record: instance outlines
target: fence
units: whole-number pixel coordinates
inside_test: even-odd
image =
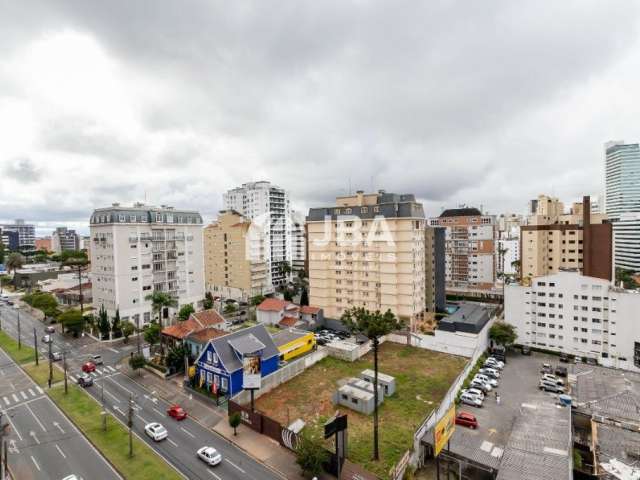
[[[291,362],[269,375],[262,377],[261,388],[254,393],[254,398],[258,398],[262,395],[267,393],[283,383],[288,381],[327,356],[329,352],[325,349],[321,348],[297,360]],[[250,401],[250,391],[242,391],[233,397],[234,402],[244,404]]]

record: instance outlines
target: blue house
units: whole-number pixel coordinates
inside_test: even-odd
[[[243,387],[243,359],[245,355],[252,356],[259,355],[261,359],[261,377],[274,373],[278,369],[279,357],[279,352],[270,335],[264,325],[260,324],[255,326],[243,329],[218,338],[211,339],[202,350],[195,363],[196,371],[196,380],[199,386],[210,388],[215,384],[219,392],[228,394],[232,396],[242,391]]]

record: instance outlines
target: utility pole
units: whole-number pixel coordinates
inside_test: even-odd
[[[39,365],[39,361],[37,337],[36,329],[34,326],[33,331],[34,339],[35,357],[35,361],[37,367]]]
[[[64,378],[64,382],[65,394],[69,393],[68,392],[67,373],[66,351],[67,350],[63,350],[63,360]]]
[[[140,334],[139,321],[140,321],[139,314],[136,317],[137,340],[137,351],[139,357],[141,354]]]
[[[107,417],[106,419],[107,413],[104,401],[104,386],[105,380],[103,377],[101,384],[101,399],[102,411],[101,413],[103,417],[102,426],[103,424],[103,431],[105,431],[106,433],[107,425]]]
[[[18,310],[17,313],[17,317],[18,335],[18,348],[21,349],[21,333],[20,314],[20,310]]]
[[[132,437],[133,415],[133,399],[131,394],[130,393],[129,400],[128,418],[129,440],[129,458],[133,457],[133,446]]]
[[[52,341],[48,342],[49,363],[49,375],[48,384],[49,388],[51,388],[53,377],[52,379],[53,375],[52,364],[53,366],[52,357]]]

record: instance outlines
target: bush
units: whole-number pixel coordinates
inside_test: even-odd
[[[50,317],[57,318],[60,313],[58,307],[58,303],[54,296],[45,292],[33,292],[35,293],[24,295],[21,299],[32,307],[41,310],[46,317]]]
[[[305,430],[303,430],[302,434],[298,436],[298,440],[295,451],[296,458],[296,462],[301,468],[304,473],[313,476],[319,475],[323,470],[322,465],[329,460],[329,452],[323,448],[322,442],[318,440]]]

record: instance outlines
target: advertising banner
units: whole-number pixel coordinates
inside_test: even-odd
[[[259,389],[261,386],[261,357],[257,354],[245,354],[243,357],[243,389]]]
[[[434,430],[434,447],[435,451],[434,454],[436,457],[445,446],[455,429],[455,403],[451,407],[437,423]]]

